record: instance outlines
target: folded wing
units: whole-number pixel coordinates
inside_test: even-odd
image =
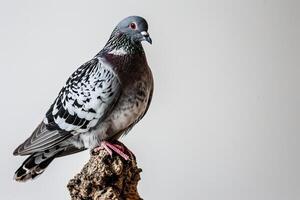
[[[107,63],[103,59],[94,58],[80,67],[71,75],[66,84],[61,90],[58,96],[46,114],[46,116],[41,124],[40,124],[29,138],[15,150],[14,155],[25,155],[45,150],[59,144],[63,141],[74,135],[86,132],[98,125],[103,121],[113,108],[119,97],[120,91],[120,83],[118,78]]]

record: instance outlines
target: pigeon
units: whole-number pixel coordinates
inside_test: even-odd
[[[33,179],[42,174],[48,165],[56,158],[80,152],[87,149],[94,150],[105,149],[111,156],[113,152],[118,154],[125,159],[129,159],[128,154],[118,144],[118,139],[122,136],[126,135],[145,115],[151,102],[153,91],[153,78],[151,70],[148,65],[145,53],[141,42],[145,41],[152,44],[152,41],[148,33],[148,24],[145,19],[139,16],[129,16],[121,21],[115,28],[103,49],[90,60],[79,67],[68,79],[66,83],[60,91],[57,97],[46,113],[42,121],[33,132],[31,136],[15,149],[13,155],[29,156],[15,172],[14,179],[22,182]]]

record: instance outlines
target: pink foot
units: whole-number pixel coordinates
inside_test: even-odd
[[[123,146],[122,145],[109,143],[108,141],[102,141],[100,146],[95,148],[94,151],[96,152],[100,150],[104,149],[108,152],[111,157],[112,155],[112,151],[113,151],[119,155],[126,160],[129,160],[129,156],[124,153],[125,150]]]

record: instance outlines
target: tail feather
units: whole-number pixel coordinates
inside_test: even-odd
[[[14,178],[17,181],[24,182],[28,180],[33,179],[37,177],[43,173],[47,167],[53,160],[59,152],[55,152],[50,154],[49,152],[40,152],[42,153],[37,153],[33,154],[27,158],[15,173]]]
[[[68,145],[70,146],[56,146],[50,149],[44,151],[31,154],[22,164],[19,168],[15,173],[14,178],[17,181],[24,182],[28,180],[33,179],[37,177],[43,173],[47,167],[55,158],[65,156],[79,152],[85,150],[84,148],[80,149],[79,149],[72,145]]]

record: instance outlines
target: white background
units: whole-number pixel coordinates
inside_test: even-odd
[[[0,154],[1,158],[0,183],[1,199],[10,200],[38,200],[69,199],[66,184],[83,166],[89,157],[89,151],[55,160],[41,177],[24,184],[12,181],[14,172],[25,158],[12,156],[13,150],[30,135],[42,118],[68,77],[74,70],[101,50],[115,25],[122,19],[130,15],[141,15],[148,20],[150,33],[153,40],[153,45],[144,44],[148,60],[155,78],[155,90],[153,102],[146,116],[123,140],[126,144],[137,156],[139,166],[143,169],[142,178],[139,184],[139,191],[144,200],[155,199],[252,200],[300,200],[300,158],[299,154],[300,130],[299,120],[300,116],[300,62],[299,58],[300,46],[300,5],[298,0],[244,0],[147,1],[136,0],[124,1],[76,1],[72,0],[64,1],[8,1],[0,0],[0,66],[1,72],[0,85],[1,125]]]

